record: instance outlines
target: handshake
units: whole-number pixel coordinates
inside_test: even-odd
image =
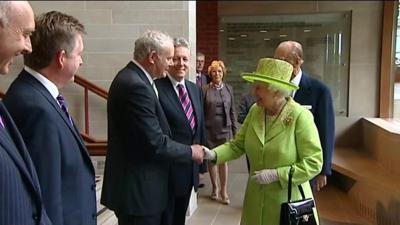
[[[203,159],[208,160],[215,160],[216,158],[216,153],[213,151],[204,146],[198,145],[193,145],[191,146],[192,154],[192,160],[196,161],[199,165],[200,164],[203,162]]]

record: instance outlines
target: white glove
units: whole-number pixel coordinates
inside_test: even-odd
[[[210,160],[215,160],[216,158],[216,153],[213,151],[204,146],[203,147],[204,155],[203,159]]]
[[[255,176],[254,174],[251,178],[256,182],[259,184],[269,184],[279,180],[278,175],[278,174],[276,169],[262,169],[264,170],[256,171],[255,172]]]

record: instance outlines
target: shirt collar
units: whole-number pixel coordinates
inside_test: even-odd
[[[152,86],[154,82],[153,78],[150,76],[150,75],[136,60],[132,59],[132,62],[138,66],[144,73],[149,81]]]
[[[179,84],[184,85],[182,86],[186,89],[185,83],[185,79],[183,79],[180,81],[179,82],[172,77],[173,76],[167,75],[170,80],[173,87],[177,95],[178,96],[179,96],[179,92],[177,86]]]
[[[59,91],[57,87],[54,83],[49,80],[44,76],[38,72],[32,69],[27,66],[24,66],[24,70],[26,71],[39,81],[50,93],[53,98],[56,99],[59,94]]]
[[[291,81],[291,83],[296,85],[299,86],[301,80],[302,74],[302,70],[300,69],[298,73]]]

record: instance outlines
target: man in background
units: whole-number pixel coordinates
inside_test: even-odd
[[[163,109],[171,129],[173,140],[185,144],[190,145],[195,144],[206,145],[204,121],[203,102],[201,89],[193,83],[184,79],[189,72],[190,58],[189,42],[182,38],[174,38],[174,47],[173,66],[169,67],[169,75],[164,78],[156,80],[156,86],[160,93],[159,100]],[[199,172],[206,173],[207,167],[205,162],[199,166],[195,161],[189,163],[172,163],[170,170],[170,197],[163,225],[185,225],[186,213],[193,187],[196,192],[199,184]]]
[[[40,224],[47,225],[51,224],[46,214],[43,204],[38,178],[34,166],[21,136],[10,115],[1,101],[0,103],[0,207],[0,224],[9,225],[13,224],[34,225]],[[31,7],[27,1],[0,1],[0,74],[4,75],[8,73],[14,57],[23,54],[29,54],[32,50],[30,37],[35,28],[34,18],[34,14]]]
[[[205,87],[210,81],[211,80],[208,75],[203,73],[203,70],[205,62],[205,56],[203,53],[199,52],[197,52],[196,59],[196,84],[201,88]]]
[[[118,72],[110,87],[107,106],[108,116],[108,146],[101,200],[102,204],[115,211],[119,225],[159,225],[161,221],[161,216],[167,208],[169,195],[168,186],[170,164],[180,162],[190,164],[193,160],[198,164],[202,164],[203,154],[203,148],[199,145],[182,144],[172,140],[171,130],[166,117],[157,97],[165,94],[158,91],[153,80],[165,77],[168,69],[173,64],[174,48],[172,38],[168,35],[158,31],[148,31],[135,41],[134,58],[127,66]]]
[[[327,176],[331,175],[331,168],[335,137],[335,120],[331,93],[328,87],[318,80],[313,78],[303,71],[302,71],[301,67],[304,62],[303,57],[303,50],[300,43],[293,41],[285,41],[280,43],[275,52],[274,57],[285,61],[289,63],[293,66],[293,73],[291,79],[292,83],[299,86],[298,90],[293,92],[292,95],[295,101],[307,108],[311,111],[314,117],[314,121],[317,127],[323,152],[323,167],[321,173],[314,178],[311,182],[314,189],[318,191],[327,184]]]
[[[25,67],[9,88],[3,100],[10,112],[25,141],[37,171],[43,196],[45,206],[50,219],[54,225],[96,225],[96,204],[94,170],[92,163],[80,134],[72,118],[69,114],[67,105],[65,100],[59,91],[67,84],[73,81],[75,74],[82,63],[84,27],[78,20],[71,16],[55,11],[51,11],[36,18],[36,29],[32,34],[32,53],[24,56]]]

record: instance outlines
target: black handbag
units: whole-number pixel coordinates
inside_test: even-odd
[[[292,187],[292,181],[293,171],[292,166],[289,171],[288,194],[288,201],[281,204],[280,225],[316,225],[316,219],[314,215],[313,208],[315,207],[315,203],[313,199],[309,198],[305,199],[304,191],[301,185],[298,185],[302,198],[302,200],[295,201],[291,201]]]

